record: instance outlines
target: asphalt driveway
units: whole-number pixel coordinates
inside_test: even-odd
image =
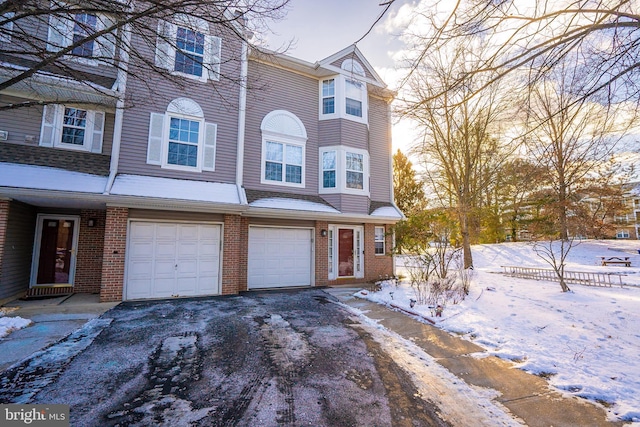
[[[437,414],[437,409],[419,395],[407,374],[357,324],[357,320],[322,289],[302,291],[251,293],[240,296],[123,303],[94,320],[62,341],[0,375],[0,403],[58,403],[71,405],[71,424],[75,426],[115,426],[119,425],[168,426],[447,426]]]

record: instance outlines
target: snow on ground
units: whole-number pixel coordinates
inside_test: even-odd
[[[20,317],[0,317],[0,339],[6,336],[10,333],[16,330],[24,328],[30,325],[33,322],[29,319],[25,319]]]
[[[472,251],[475,268],[470,293],[462,303],[445,307],[442,318],[434,318],[431,308],[417,304],[412,310],[432,319],[438,327],[462,336],[487,349],[487,353],[514,361],[519,368],[547,378],[552,386],[563,392],[599,402],[608,408],[610,419],[640,423],[640,276],[640,241],[607,241],[583,241],[569,253],[566,270],[577,271],[624,273],[623,282],[631,285],[623,287],[592,287],[570,284],[571,292],[562,293],[558,283],[509,277],[500,273],[503,265],[549,268],[533,251],[529,243],[511,243],[473,246]],[[382,303],[392,303],[409,309],[410,299],[416,297],[406,278],[397,286],[387,281],[381,291],[358,296]],[[632,267],[600,266],[600,256],[629,256]],[[403,258],[398,259],[398,274],[403,274]]]

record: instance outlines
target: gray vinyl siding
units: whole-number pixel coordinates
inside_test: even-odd
[[[235,82],[239,75],[240,42],[223,37],[221,50],[222,60],[220,81],[212,81],[202,82],[184,77],[174,76],[170,77],[150,71],[141,70],[141,64],[134,59],[131,65],[131,71],[127,85],[127,103],[132,106],[124,111],[124,116],[121,148],[118,172],[123,173],[203,181],[234,183],[236,171],[238,114],[239,87]],[[198,104],[203,111],[205,122],[217,124],[215,172],[204,172],[177,171],[146,163],[150,113],[165,113],[170,101],[181,97],[189,98]],[[133,35],[132,41],[138,50],[153,63],[155,55],[155,45],[150,45],[139,36]]]
[[[129,219],[138,220],[170,221],[199,222],[224,222],[224,214],[216,214],[193,212],[163,211],[157,210],[134,209],[129,209]]]
[[[35,210],[31,206],[16,202],[10,202],[9,213],[3,256],[0,283],[0,300],[6,299],[22,292],[26,292],[29,288],[36,218]]]
[[[20,107],[3,111],[0,115],[0,130],[5,130],[9,132],[8,142],[28,145],[37,146],[39,143],[43,114],[43,106],[33,106],[31,107]],[[103,137],[102,154],[107,156],[111,155],[115,117],[114,113],[105,113],[105,127]],[[14,104],[28,100],[25,99],[0,95],[0,105]],[[78,151],[55,147],[54,150],[62,150],[69,153],[69,156],[74,156]]]
[[[318,194],[318,80],[261,63],[249,61],[249,76],[258,76],[259,80],[253,83],[258,89],[252,91],[248,98],[248,107],[246,124],[244,170],[244,187],[252,189],[302,194]],[[305,187],[301,188],[261,183],[262,136],[260,128],[263,118],[273,110],[285,110],[297,116],[305,126],[307,137],[305,152]]]
[[[359,214],[366,215],[369,213],[369,198],[366,196],[346,194],[323,194],[322,198],[328,202],[337,209],[343,213]]]
[[[326,146],[341,145],[364,150],[369,150],[368,142],[369,134],[366,124],[360,123],[345,119],[334,119],[330,120],[324,120],[319,122],[319,147]]]
[[[369,97],[369,120],[370,126],[369,143],[370,165],[370,194],[371,200],[380,201],[387,201],[391,202],[391,192],[390,187],[391,179],[391,137],[390,120],[388,107],[386,102],[380,99]]]

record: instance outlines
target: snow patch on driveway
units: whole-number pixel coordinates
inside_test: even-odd
[[[9,368],[0,379],[0,403],[9,403],[20,404],[29,403],[32,397],[43,388],[54,381],[75,356],[87,348],[104,329],[111,324],[112,319],[100,319],[91,319],[81,328],[72,333],[64,339],[46,349],[33,354],[23,361]]]
[[[262,335],[268,344],[272,360],[279,368],[283,372],[289,372],[304,365],[308,360],[310,356],[310,351],[305,337],[300,333],[295,331],[288,322],[279,315],[274,314],[269,317],[264,319],[264,324],[261,328]]]
[[[19,317],[0,317],[0,339],[6,336],[13,331],[27,327],[33,323],[30,319],[26,319]]]

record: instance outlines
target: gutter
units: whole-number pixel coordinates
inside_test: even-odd
[[[103,194],[109,195],[118,172],[119,161],[122,133],[122,129],[125,103],[124,99],[126,90],[126,86],[128,74],[129,48],[131,39],[130,24],[126,24],[123,28],[121,55],[120,65],[116,81],[118,97],[116,104],[116,108],[114,126],[111,155],[110,171],[107,183]]]
[[[242,43],[240,80],[239,103],[238,120],[237,143],[236,176],[236,182],[239,200],[242,205],[248,204],[245,192],[243,188],[244,157],[245,139],[246,115],[246,101],[247,93],[248,71],[248,42],[243,38]]]

